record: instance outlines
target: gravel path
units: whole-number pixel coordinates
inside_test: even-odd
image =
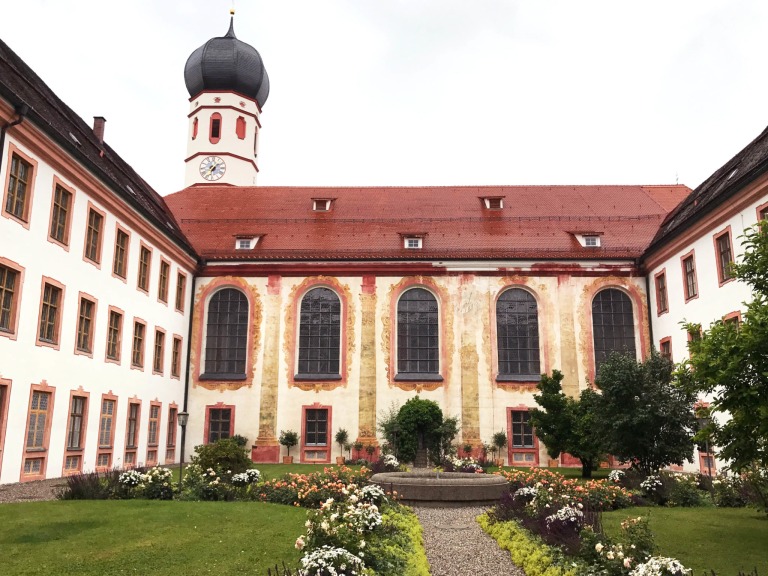
[[[66,484],[66,480],[61,478],[53,479],[29,482],[8,484],[0,484],[0,503],[52,500],[54,500],[59,489]]]
[[[512,563],[509,552],[499,548],[496,542],[481,529],[475,518],[485,511],[482,507],[440,508],[414,507],[415,512],[423,528],[426,552],[431,568],[431,576],[525,576],[523,571]]]

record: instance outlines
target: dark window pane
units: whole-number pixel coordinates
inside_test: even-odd
[[[244,374],[248,331],[248,304],[247,299],[243,293],[234,289],[224,289],[217,292],[211,299],[208,306],[206,341],[205,374]]]
[[[499,373],[503,375],[540,375],[540,363],[538,319],[537,305],[534,297],[526,291],[521,289],[511,289],[506,291],[499,297],[496,308],[497,320],[497,343],[499,358]]]
[[[635,327],[631,300],[625,293],[616,289],[606,289],[598,293],[594,298],[592,307],[593,331],[596,369],[598,369],[611,353],[616,352],[625,353],[635,358]]]
[[[339,374],[341,304],[338,296],[331,290],[327,288],[315,288],[306,293],[301,302],[300,315],[299,353],[298,374]]]
[[[404,292],[398,303],[397,315],[398,331],[398,373],[439,373],[438,305],[435,297],[427,290],[420,288],[414,288]]]

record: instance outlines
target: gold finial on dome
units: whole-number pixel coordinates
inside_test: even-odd
[[[234,16],[235,12],[234,6],[232,9],[231,7],[229,11],[230,15]]]

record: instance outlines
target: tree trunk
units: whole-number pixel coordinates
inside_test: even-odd
[[[582,479],[592,479],[592,472],[594,467],[592,462],[586,462],[582,461]]]

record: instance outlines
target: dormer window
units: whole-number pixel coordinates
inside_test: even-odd
[[[571,232],[580,245],[585,248],[596,248],[601,247],[601,238],[600,240],[601,233],[597,232]]]
[[[259,238],[258,236],[250,237],[244,237],[237,237],[235,247],[236,250],[250,250],[254,249],[258,242]]]
[[[599,236],[584,236],[584,243],[585,247],[599,247],[600,243],[600,241]]]
[[[332,199],[328,199],[315,198],[313,201],[313,211],[320,212],[325,212],[330,211],[332,203]]]
[[[499,210],[503,209],[503,197],[484,197],[482,199],[485,209],[492,210]]]
[[[423,238],[419,237],[410,237],[406,236],[408,237],[404,237],[404,248],[409,249],[421,249],[422,247]]]

